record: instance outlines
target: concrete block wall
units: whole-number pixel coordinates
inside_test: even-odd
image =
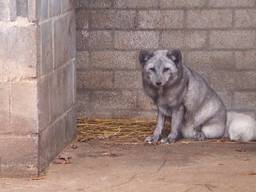
[[[185,63],[203,75],[223,99],[228,109],[233,109],[247,112],[255,116],[256,104],[256,19],[256,0],[125,0],[78,0],[76,12],[77,34],[77,60],[78,116],[95,117],[151,117],[155,110],[150,101],[142,92],[140,73],[137,58],[140,49],[157,49],[182,48]]]
[[[17,1],[16,16],[14,20],[8,19],[7,13],[0,16],[0,98],[0,177],[4,176],[25,176],[36,175],[43,171],[53,159],[75,136],[74,104],[75,100],[75,25],[74,2],[70,0],[53,0],[48,2],[48,0],[38,1],[31,0],[25,1]],[[9,8],[8,1],[0,1],[0,5],[4,3]],[[2,13],[2,7],[0,6],[0,13]]]
[[[73,0],[44,0],[40,2],[40,9],[38,18],[39,36],[39,51],[40,59],[38,67],[38,96],[39,100],[38,104],[39,112],[39,165],[39,171],[43,170],[70,141],[74,139],[76,130],[75,128],[74,107],[76,91],[75,86],[75,58],[76,54],[75,39],[76,32],[75,27],[75,5]]]

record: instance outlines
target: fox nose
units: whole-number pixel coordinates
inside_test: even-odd
[[[157,86],[161,86],[162,83],[160,82],[156,82],[156,84]]]

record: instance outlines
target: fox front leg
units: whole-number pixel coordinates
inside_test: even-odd
[[[165,117],[163,113],[162,113],[158,110],[157,120],[157,124],[155,129],[153,135],[146,137],[145,142],[148,143],[152,144],[153,143],[157,143],[160,138],[160,136],[164,127],[165,119]]]
[[[181,134],[181,129],[183,125],[184,113],[184,106],[182,105],[178,107],[173,109],[172,113],[171,124],[171,131],[167,138],[164,139],[160,142],[165,143],[173,143],[177,141],[180,138]]]

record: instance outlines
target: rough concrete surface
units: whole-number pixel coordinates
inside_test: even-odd
[[[233,143],[219,143],[214,141],[202,142],[190,142],[192,143],[181,142],[170,145],[160,145],[156,146],[146,145],[128,145],[106,144],[96,141],[92,141],[85,143],[77,143],[78,148],[74,149],[69,146],[64,153],[64,156],[72,156],[71,164],[52,164],[46,174],[37,180],[33,179],[0,179],[0,191],[3,192],[32,192],[36,191],[59,192],[72,191],[83,192],[95,192],[99,191],[112,192],[145,191],[205,192],[232,192],[251,192],[255,191],[256,185],[256,143],[245,144]]]

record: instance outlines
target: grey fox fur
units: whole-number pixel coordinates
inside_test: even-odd
[[[166,143],[172,143],[176,141],[181,137],[199,140],[203,140],[206,138],[221,138],[232,129],[226,126],[227,122],[227,113],[226,108],[219,96],[216,93],[208,84],[204,78],[182,63],[182,54],[180,50],[174,49],[175,50],[140,51],[139,59],[142,69],[142,80],[145,93],[153,100],[158,109],[157,120],[157,124],[155,129],[153,135],[146,138],[144,142],[155,143],[159,141],[166,120],[170,120],[172,129],[167,138],[162,138],[161,142]]]

